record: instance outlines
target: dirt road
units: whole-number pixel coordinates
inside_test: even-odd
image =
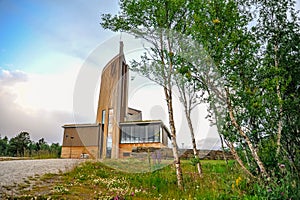
[[[33,177],[37,175],[42,175],[48,173],[55,173],[64,172],[72,169],[81,162],[84,160],[76,159],[42,159],[40,160],[23,160],[1,161],[0,164],[0,200],[1,198],[1,194],[7,186],[15,185],[24,181],[29,177]]]

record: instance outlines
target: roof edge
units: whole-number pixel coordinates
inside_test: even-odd
[[[64,128],[75,128],[90,127],[97,127],[101,124],[99,123],[95,123],[93,124],[66,124],[61,127]]]

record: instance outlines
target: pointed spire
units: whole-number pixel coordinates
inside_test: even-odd
[[[122,55],[124,54],[123,49],[123,45],[124,47],[123,41],[120,41],[120,47],[119,54]]]

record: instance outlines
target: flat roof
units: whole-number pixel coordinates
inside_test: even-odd
[[[121,122],[118,124],[123,125],[127,125],[142,124],[150,124],[150,123],[154,124],[157,123],[155,124],[159,123],[162,124],[164,123],[160,120],[142,120],[138,121],[129,121]]]
[[[136,111],[137,113],[141,113],[142,111],[134,108],[128,107],[128,112],[132,111]]]
[[[97,127],[101,124],[97,123],[98,124],[93,123],[95,124],[68,124],[61,126],[64,128],[74,128],[89,127]]]

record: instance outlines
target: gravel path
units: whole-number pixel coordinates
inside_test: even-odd
[[[48,173],[55,173],[64,172],[72,169],[81,162],[84,160],[72,159],[44,159],[42,160],[24,160],[2,161],[0,163],[0,195],[1,193],[1,188],[10,185],[14,185],[23,181],[28,177],[38,175],[42,175]]]

